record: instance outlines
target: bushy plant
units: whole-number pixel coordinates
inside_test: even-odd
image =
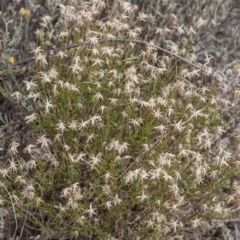
[[[137,22],[130,26],[128,20],[136,9],[128,1],[115,1],[112,8],[107,10],[107,16],[102,19],[98,18],[107,7],[103,1],[84,2],[76,9],[72,7],[60,5],[62,17],[67,27],[56,36],[49,34],[46,30],[49,18],[45,18],[41,29],[42,45],[34,50],[36,66],[36,73],[31,79],[25,81],[27,93],[14,92],[12,96],[24,113],[26,122],[32,126],[40,136],[23,150],[31,155],[30,160],[17,157],[19,143],[13,141],[9,149],[10,158],[1,165],[1,203],[7,206],[12,206],[17,215],[26,216],[28,225],[46,234],[48,239],[167,239],[177,232],[181,232],[184,226],[189,224],[194,228],[213,218],[226,218],[231,213],[229,206],[235,199],[239,191],[236,184],[229,195],[225,190],[231,188],[231,180],[238,169],[238,163],[220,143],[224,127],[222,113],[228,106],[229,102],[217,94],[215,90],[204,86],[212,71],[207,57],[204,64],[194,63],[194,48],[189,51],[165,39],[167,50],[160,48],[155,45],[160,34],[174,31],[167,28],[157,30],[152,42],[146,43],[138,39],[141,29],[137,24],[147,17],[140,13]],[[193,28],[187,29],[177,26],[175,34],[184,34],[190,38],[205,21],[199,19]],[[60,48],[45,54],[48,44],[54,38],[58,39]]]

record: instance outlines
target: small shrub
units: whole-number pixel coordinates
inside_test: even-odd
[[[160,53],[153,41],[139,46],[138,35],[142,30],[136,24],[129,26],[128,21],[135,9],[130,3],[123,1],[116,1],[112,9],[108,9],[108,15],[103,19],[97,18],[106,7],[103,1],[93,1],[93,4],[83,3],[77,9],[60,5],[63,19],[67,25],[57,36],[61,48],[47,55],[43,52],[54,36],[47,33],[45,28],[41,28],[43,40],[42,46],[34,50],[36,65],[36,74],[29,80],[25,81],[27,94],[15,92],[12,96],[25,114],[25,120],[39,133],[39,137],[23,150],[31,155],[30,161],[18,157],[17,142],[13,141],[9,149],[10,158],[1,167],[1,203],[12,207],[18,215],[27,217],[28,225],[33,226],[46,234],[47,238],[72,239],[163,239],[182,231],[184,226],[188,224],[197,227],[212,218],[227,218],[230,213],[229,203],[238,195],[236,188],[230,195],[222,191],[230,188],[231,180],[238,168],[237,162],[229,152],[220,144],[221,136],[224,131],[224,122],[221,114],[228,106],[228,102],[206,86],[199,84],[199,80],[206,82],[212,71],[208,63],[195,65],[193,52],[185,51],[166,39],[166,44],[171,54],[167,56],[168,50]],[[194,33],[194,27],[185,31],[187,37]],[[196,29],[203,23],[199,19]]]

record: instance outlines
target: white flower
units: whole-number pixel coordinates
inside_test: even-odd
[[[163,171],[162,172],[163,176],[162,177],[165,181],[172,180],[172,176],[170,176],[167,172]]]
[[[122,199],[119,198],[118,195],[119,194],[115,195],[113,202],[115,206],[116,206],[122,202]]]
[[[90,39],[89,37],[89,42],[94,45],[98,44],[98,42],[99,38],[95,37],[91,37]],[[102,60],[102,62],[103,62],[103,61]]]
[[[140,21],[144,21],[145,22],[148,17],[148,15],[144,13],[140,12],[139,11],[139,16],[136,18]]]
[[[89,123],[89,120],[85,121],[81,120],[82,121],[79,125],[79,129],[81,129],[86,128],[88,123]]]
[[[148,221],[144,221],[147,223],[147,228],[153,228],[155,224],[155,222],[150,219]]]
[[[90,134],[87,139],[86,142],[87,143],[91,142],[95,137],[95,134]]]
[[[160,131],[161,135],[162,134],[165,132],[166,128],[164,125],[160,125],[153,128],[159,131]]]
[[[150,196],[145,194],[143,190],[142,193],[142,195],[140,196],[138,196],[136,197],[140,199],[140,202],[142,202],[150,198]]]
[[[193,118],[197,119],[199,115],[201,118],[202,116],[206,118],[209,116],[201,112],[205,109],[201,109],[201,110],[190,111],[192,112],[192,114],[191,118]]]
[[[103,113],[105,109],[106,111],[107,107],[106,106],[102,106],[97,110],[99,110]]]
[[[83,71],[83,69],[77,64],[73,64],[75,65],[71,65],[70,68],[71,68],[73,73],[77,73],[77,74]]]
[[[128,146],[131,145],[125,142],[123,144],[119,144],[117,150],[120,155],[128,150]]]
[[[17,176],[15,179],[15,183],[16,182],[23,184],[26,184],[26,180],[22,177],[24,176],[19,176],[21,175]]]
[[[162,118],[162,111],[161,113],[160,109],[156,109],[158,110],[153,110],[153,111],[154,118],[155,116],[158,120],[161,116]]]
[[[31,160],[27,162],[27,169],[36,169],[36,167],[37,165],[35,160]]]
[[[18,103],[21,99],[22,95],[20,92],[17,91],[15,92],[10,96],[16,99]]]
[[[200,74],[198,72],[202,71],[199,69],[196,70],[195,68],[193,71],[188,73],[188,74],[185,76],[190,78],[196,76],[200,76]],[[192,62],[192,59],[189,59],[190,62]]]
[[[171,115],[176,111],[174,109],[170,107],[168,110],[167,114],[170,119]]]
[[[52,167],[56,167],[59,166],[60,162],[59,164],[59,160],[58,162],[55,158],[52,158],[50,164]]]
[[[185,126],[184,128],[184,122],[183,124],[181,119],[178,123],[172,124],[177,131],[182,132],[180,131],[184,130]]]
[[[90,121],[93,127],[95,124],[95,122],[100,121],[101,121],[101,119],[100,115],[96,114],[98,115],[95,115],[89,119],[89,123]]]
[[[97,215],[92,207],[92,203],[90,203],[90,206],[88,210],[85,210],[85,212],[89,213],[90,218],[94,217],[93,216],[93,215]]]
[[[15,161],[13,160],[15,159],[11,159],[10,161],[9,159],[10,164],[9,169],[13,170],[11,171],[17,172],[17,165]]]
[[[109,172],[104,175],[106,181],[108,181],[108,180],[113,178]]]
[[[107,208],[108,208],[108,211],[112,206],[112,205],[111,201],[108,201],[105,203]]]
[[[135,179],[136,178],[135,173],[134,171],[129,171],[125,177],[123,178],[125,178],[125,182],[128,183],[133,182]]]
[[[62,212],[66,211],[66,207],[63,207],[62,204],[58,204],[60,205],[55,205],[54,208],[56,208],[60,210],[60,212]]]
[[[184,27],[183,23],[180,27],[177,23],[177,26],[175,27],[177,30],[178,34],[180,34],[181,35],[185,32],[183,28]]]
[[[85,154],[81,152],[80,152],[78,156],[77,157],[77,161],[84,161],[85,159],[83,158],[87,155]]]
[[[27,191],[31,191],[34,192],[35,190],[35,189],[32,183],[31,183],[29,184],[25,187],[26,192]]]
[[[8,175],[9,170],[7,169],[0,169],[0,175],[4,178],[6,178]],[[0,183],[2,187],[2,184],[4,184],[4,183]]]
[[[64,59],[62,58],[67,57],[66,53],[65,55],[64,52],[60,51],[54,56],[60,57],[60,59]]]
[[[35,103],[38,97],[39,100],[40,96],[40,93],[36,93],[30,92],[27,96],[28,100],[29,99],[33,98],[34,100]]]
[[[37,55],[41,53],[42,52],[44,51],[40,48],[42,47],[38,47],[32,51],[30,52],[33,53],[35,55]]]
[[[37,139],[37,144],[41,144],[41,148],[42,148],[46,147],[47,149],[50,141],[45,137],[45,135],[42,136]]]
[[[48,64],[46,59],[46,55],[44,54],[39,53],[35,58],[36,63],[39,62],[46,65]]]
[[[30,81],[22,81],[25,83],[27,91],[33,90],[33,89],[39,85],[35,84],[37,83],[33,81],[28,82]]]
[[[60,120],[58,124],[57,122],[57,126],[56,129],[61,131],[62,134],[66,128],[63,122]]]
[[[97,59],[93,59],[94,63],[92,66],[93,66],[97,65],[102,66],[102,63],[105,61],[98,59],[100,58],[95,58]]]
[[[191,34],[195,35],[196,33],[193,28],[192,26],[188,29],[187,34],[187,35],[191,35]]]
[[[39,74],[42,76],[40,77],[42,80],[42,82],[46,83],[51,82],[51,80],[47,73],[43,72],[39,72]]]
[[[48,74],[50,78],[55,79],[58,77],[58,73],[55,68],[51,68],[48,72]]]
[[[49,113],[49,109],[54,107],[54,105],[50,103],[52,102],[50,101],[46,98],[46,101],[44,102],[45,104],[45,112],[46,114]]]
[[[147,171],[145,169],[141,169],[141,171],[140,176],[141,180],[148,179],[149,175]]]
[[[150,175],[151,173],[151,178],[149,179],[159,179],[162,173],[162,168],[161,167],[154,170],[151,170]]]
[[[135,32],[135,30],[129,30],[128,33],[129,38],[136,39],[138,38],[139,34],[140,33]]]
[[[222,214],[224,211],[224,207],[222,205],[224,204],[220,203],[218,203],[213,207],[215,208],[213,208],[216,213]]]
[[[155,34],[157,34],[164,35],[165,33],[164,29],[160,28],[157,28],[156,26],[156,30]]]
[[[93,55],[99,55],[99,50],[97,48],[93,47],[93,48],[89,50],[91,51]]]
[[[207,23],[207,20],[205,20],[201,17],[200,17],[195,24],[197,28],[199,28]]]
[[[204,141],[204,145],[203,146],[205,150],[207,149],[211,149],[209,148],[211,147],[212,143],[211,139],[205,139]]]
[[[178,220],[176,220],[176,221],[172,219],[169,224],[171,227],[172,229],[173,227],[175,233],[177,231],[177,227],[178,228],[182,226],[182,223],[178,223]]]
[[[66,205],[70,208],[74,209],[78,208],[78,206],[76,202],[74,201],[72,197],[68,197],[68,201]]]
[[[72,154],[70,153],[69,152],[68,157],[70,161],[70,162],[75,163],[77,163],[76,154]]]
[[[36,146],[32,144],[30,144],[26,146],[23,150],[24,153],[27,152],[30,154],[32,154],[33,153],[32,148],[35,148]]]
[[[70,146],[65,143],[63,146],[63,148],[67,151],[71,150],[70,149]]]
[[[195,219],[191,221],[192,227],[195,228],[196,228],[202,224],[201,220],[202,222],[202,219],[200,218],[195,218]]]
[[[93,99],[97,101],[98,103],[99,99],[103,100],[103,98],[102,93],[101,95],[98,91],[93,97]]]
[[[101,156],[103,154],[99,153],[98,152],[97,156],[92,155],[94,154],[90,155],[90,158],[93,165],[97,165],[98,163],[102,161]]]
[[[25,117],[24,120],[25,118],[26,123],[30,123],[34,122],[37,118],[36,113],[34,113],[30,115]]]
[[[42,17],[41,18],[42,22],[46,25],[52,21],[52,18],[50,16],[46,15]]]
[[[122,7],[124,11],[124,13],[125,13],[129,14],[134,12],[134,7],[130,2],[122,1],[121,2]]]
[[[69,123],[69,128],[73,130],[77,130],[78,126],[78,124],[76,120],[74,120]]]
[[[140,118],[136,119],[131,119],[130,118],[129,123],[134,125],[135,126],[140,126],[140,124],[144,121]]]

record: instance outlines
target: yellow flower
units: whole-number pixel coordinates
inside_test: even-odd
[[[12,56],[8,58],[8,62],[11,64],[14,64],[15,62],[15,58]]]
[[[27,16],[26,17],[30,16],[31,11],[29,9],[21,8],[20,10],[20,14]]]
[[[236,70],[240,70],[240,64],[235,64],[234,66],[233,64],[233,69]]]
[[[240,89],[235,89],[234,96],[235,99],[239,97],[240,93]]]

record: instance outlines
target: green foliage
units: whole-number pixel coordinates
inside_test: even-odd
[[[207,64],[199,66],[200,70],[192,69],[191,53],[187,53],[168,41],[168,46],[173,56],[164,55],[160,56],[154,43],[150,43],[141,50],[132,39],[137,37],[141,30],[137,25],[129,26],[128,21],[135,8],[126,1],[116,1],[111,14],[101,20],[97,20],[100,13],[106,6],[100,0],[93,4],[82,3],[77,10],[71,7],[60,6],[67,28],[59,33],[59,42],[63,49],[46,57],[43,52],[47,45],[47,41],[42,41],[42,46],[35,49],[36,72],[30,81],[25,81],[27,93],[22,95],[13,94],[19,105],[27,109],[35,109],[24,119],[40,134],[35,142],[23,149],[32,156],[29,161],[17,157],[17,143],[13,141],[8,152],[14,156],[1,165],[0,171],[2,184],[0,190],[3,203],[14,208],[18,214],[27,216],[28,223],[47,234],[48,238],[71,239],[163,239],[183,230],[187,224],[197,227],[210,218],[226,218],[230,213],[228,206],[229,196],[223,193],[223,188],[230,188],[230,181],[238,169],[237,164],[231,154],[222,147],[220,142],[224,127],[221,112],[228,104],[225,100],[206,87],[196,85],[197,80],[207,78],[206,72],[211,67]],[[65,48],[72,41],[83,44],[76,48]],[[178,54],[189,59],[189,64],[177,58]],[[45,37],[44,27],[40,36]],[[186,31],[186,36],[193,34]]]

